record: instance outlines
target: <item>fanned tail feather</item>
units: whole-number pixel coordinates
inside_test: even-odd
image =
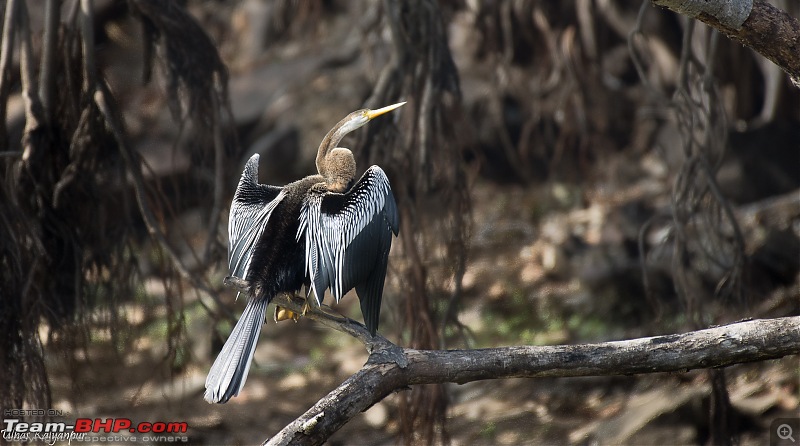
[[[210,403],[225,403],[232,397],[238,395],[246,380],[265,316],[268,303],[267,299],[259,298],[251,298],[246,307],[211,368],[205,383],[206,392],[203,398]]]

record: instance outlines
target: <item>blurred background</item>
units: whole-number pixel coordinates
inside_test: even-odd
[[[314,155],[323,135],[350,111],[408,101],[408,105],[349,136],[342,144],[356,153],[359,172],[379,163],[391,178],[403,224],[392,250],[381,316],[381,333],[400,346],[431,349],[596,342],[687,331],[742,319],[800,315],[800,92],[772,62],[700,24],[642,1],[578,0],[573,2],[452,0],[371,1],[313,0],[303,1],[11,0],[5,3],[0,70],[0,173],[0,333],[0,402],[7,408],[56,408],[74,417],[128,417],[136,421],[187,421],[192,444],[259,443],[280,430],[363,365],[368,355],[359,342],[307,320],[265,325],[244,392],[225,405],[208,405],[202,397],[206,373],[244,305],[221,283],[227,272],[227,210],[246,158],[261,153],[261,182],[281,185],[314,173]],[[420,386],[391,395],[335,433],[329,444],[585,444],[766,444],[772,419],[799,413],[797,356],[711,371],[617,377],[497,380],[459,385]],[[335,309],[360,321],[356,295],[352,293]],[[770,2],[798,19],[798,2],[776,0]]]

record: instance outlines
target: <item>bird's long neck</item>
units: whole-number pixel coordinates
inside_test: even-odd
[[[318,149],[318,153],[316,159],[316,166],[319,174],[327,177],[328,168],[327,157],[331,150],[336,147],[346,134],[351,131],[344,126],[347,120],[347,117],[335,125],[326,135],[322,141]]]

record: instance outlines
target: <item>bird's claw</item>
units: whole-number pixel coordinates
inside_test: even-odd
[[[301,317],[304,317],[310,308],[308,300],[300,296],[296,295],[292,295],[287,293],[290,300],[296,301],[298,299],[302,299],[304,302],[301,313],[299,313],[280,306],[276,306],[275,310],[274,317],[275,322],[278,322],[290,319],[297,323]]]
[[[276,323],[282,321],[290,319],[297,323],[301,315],[292,311],[282,307],[276,306],[274,316],[274,320]]]

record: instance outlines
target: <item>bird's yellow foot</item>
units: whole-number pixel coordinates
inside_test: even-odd
[[[295,322],[297,322],[301,316],[301,315],[285,308],[280,307],[276,306],[275,311],[274,318],[275,322],[278,322],[291,319]]]

